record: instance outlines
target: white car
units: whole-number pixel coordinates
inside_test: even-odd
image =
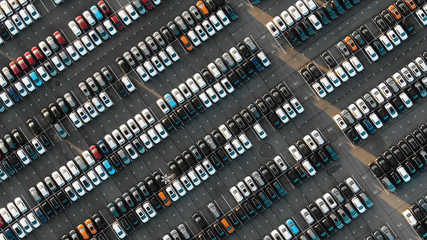
[[[187,190],[188,191],[192,191],[190,190],[194,189],[194,186],[192,181],[190,181],[189,177],[187,177],[184,173],[180,178],[181,183],[184,185]]]
[[[236,47],[231,47],[233,48],[230,48],[229,52],[233,58],[237,63],[240,63],[243,59],[243,58],[239,52]]]
[[[316,30],[320,30],[324,27],[323,26],[322,24],[314,14],[310,14],[308,17],[309,20]]]
[[[319,208],[325,215],[329,213],[330,211],[329,207],[328,206],[322,198],[319,198],[315,200],[316,205],[319,207]]]
[[[166,131],[161,123],[157,123],[154,127],[154,128],[160,136],[163,139],[167,138],[169,135]]]
[[[342,67],[341,66],[337,66],[334,70],[335,73],[339,78],[342,82],[346,82],[349,78],[349,77]]]
[[[273,22],[268,22],[266,25],[266,27],[274,38],[278,37],[280,34],[279,30],[277,28]]]
[[[292,235],[290,231],[288,229],[284,224],[282,224],[277,228],[280,233],[284,238],[286,240],[291,240],[293,236]]]
[[[267,137],[267,133],[265,131],[261,126],[259,123],[257,123],[253,125],[253,128],[257,134],[260,139],[263,139]]]
[[[406,81],[403,79],[402,75],[398,72],[397,72],[392,75],[393,80],[398,84],[401,89],[405,88],[407,85]]]
[[[362,125],[358,123],[359,124],[356,124],[354,128],[358,134],[359,134],[362,139],[366,139],[368,136],[367,132],[365,130],[362,126]]]
[[[36,88],[32,82],[29,78],[28,76],[25,76],[20,79],[22,83],[26,88],[29,92],[33,92]]]
[[[128,14],[132,19],[132,20],[136,20],[140,17],[138,13],[136,12],[134,8],[131,4],[127,4],[124,9],[125,9]]]
[[[312,130],[310,133],[311,137],[315,140],[318,145],[323,145],[325,142],[325,140],[322,136],[318,130]]]
[[[182,196],[186,195],[187,192],[179,180],[174,180],[172,183],[172,185],[177,193],[182,197]]]
[[[92,42],[97,46],[101,45],[103,42],[98,34],[95,30],[92,30],[88,32],[88,34]]]
[[[375,126],[378,129],[382,127],[383,125],[383,124],[379,118],[375,113],[371,113],[369,116],[369,118]]]
[[[18,208],[21,213],[23,213],[27,212],[28,209],[25,203],[22,199],[21,197],[16,197],[18,198],[15,198],[14,202],[15,204]]]
[[[300,212],[300,213],[306,222],[310,225],[314,223],[315,221],[313,217],[309,211],[305,208],[303,208]]]
[[[349,60],[350,62],[356,70],[358,72],[360,72],[364,70],[364,67],[363,66],[357,57],[353,55]]]
[[[82,186],[79,182],[78,180],[77,180],[73,182],[72,185],[72,186],[77,193],[80,197],[85,195],[86,193],[86,192]]]
[[[293,97],[290,101],[290,102],[295,110],[296,110],[296,112],[300,114],[304,112],[304,108],[303,107],[300,103],[296,97]]]
[[[398,117],[398,113],[397,112],[391,103],[386,103],[384,106],[384,107],[388,113],[391,117],[392,118],[396,118]]]
[[[66,164],[66,165],[69,170],[74,176],[78,176],[80,173],[80,171],[76,164],[71,160],[69,160]]]
[[[129,92],[132,92],[136,90],[135,86],[133,84],[127,75],[126,75],[122,77],[121,80],[123,84]]]
[[[347,124],[342,117],[338,114],[336,114],[333,118],[335,122],[341,130],[344,130],[349,127],[348,126]]]
[[[261,62],[265,68],[266,67],[269,66],[271,64],[269,60],[266,56],[264,52],[261,49],[258,54],[257,52],[257,56],[261,61]]]
[[[280,17],[284,20],[287,25],[287,26],[291,27],[295,22],[294,21],[290,15],[285,9],[282,13],[281,11]]]
[[[19,31],[17,27],[16,28],[13,22],[11,21],[13,20],[7,19],[4,23],[4,25],[12,35],[16,35],[20,32]]]
[[[309,9],[313,11],[314,10],[317,8],[317,5],[315,1],[313,0],[303,0],[305,4]]]
[[[223,27],[219,20],[218,19],[215,15],[211,15],[209,18],[209,20],[217,32],[218,31],[219,31],[223,29]]]
[[[41,18],[41,16],[37,10],[34,6],[33,4],[28,4],[26,7],[26,9],[33,19],[36,20],[40,18]]]
[[[350,177],[345,180],[346,183],[350,188],[353,192],[354,193],[356,194],[360,192],[360,188],[356,182],[355,182],[353,178]]]
[[[173,63],[172,62],[169,57],[166,53],[165,51],[161,50],[158,54],[158,56],[162,61],[164,65],[168,67],[169,66]]]
[[[145,223],[149,221],[149,218],[142,207],[143,206],[138,206],[135,210],[135,212],[140,219],[142,223]]]
[[[82,156],[85,161],[89,166],[93,166],[96,163],[94,158],[92,157],[91,153],[87,150],[82,152]]]
[[[215,92],[212,87],[208,87],[210,88],[207,88],[205,92],[209,97],[213,103],[215,103],[219,101],[219,98]]]
[[[146,109],[143,109],[141,112],[142,115],[149,124],[153,124],[155,122],[155,118],[154,117],[151,113],[150,110]]]
[[[410,72],[406,67],[403,67],[400,71],[407,81],[408,82],[410,83],[414,81],[415,80],[411,73]]]
[[[150,138],[153,142],[154,144],[158,144],[161,140],[161,139],[153,128],[151,128],[147,130],[147,133]]]
[[[202,24],[202,25],[208,34],[208,35],[212,37],[213,36],[216,34],[216,30],[214,29],[209,21],[209,19],[208,21],[207,19],[203,21]]]
[[[126,26],[130,25],[132,22],[132,21],[128,15],[127,15],[126,11],[122,9],[123,10],[119,10],[117,13],[120,18]]]
[[[70,45],[66,47],[66,50],[71,58],[75,61],[79,60],[80,59],[80,55],[77,52],[75,48],[71,45]]]
[[[96,22],[92,15],[89,11],[87,11],[87,10],[82,13],[82,14],[85,20],[92,26],[93,26],[97,23]]]
[[[238,158],[237,157],[238,155],[234,149],[231,144],[227,143],[224,145],[224,149],[230,157],[232,159]]]
[[[60,172],[62,176],[65,180],[69,182],[70,181],[72,180],[72,176],[70,172],[69,171],[66,166],[61,166],[59,169]]]
[[[167,185],[165,188],[165,191],[168,195],[170,199],[174,202],[178,201],[179,199],[179,197],[175,190],[171,185]]]
[[[62,62],[58,56],[53,56],[51,59],[52,62],[59,71],[63,71],[65,69],[65,65]]]
[[[206,93],[203,92],[198,95],[199,98],[203,103],[206,108],[210,108],[212,106],[212,102],[211,101],[206,94]]]
[[[286,111],[287,115],[291,118],[295,118],[297,115],[295,111],[291,106],[289,103],[284,103],[282,106],[282,108]]]
[[[236,151],[237,151],[238,154],[243,154],[245,151],[245,149],[237,138],[234,138],[231,142],[231,143]]]
[[[343,61],[342,64],[343,68],[344,68],[350,77],[354,77],[356,75],[356,71],[355,70],[350,62],[346,60],[347,61]]]
[[[148,126],[147,122],[144,119],[141,114],[136,114],[134,117],[134,118],[136,122],[141,128],[143,130],[147,128]]]
[[[238,188],[234,186],[229,189],[229,190],[232,195],[237,202],[239,203],[243,201],[244,199],[242,195],[238,189],[236,189]]]
[[[330,193],[326,193],[322,196],[324,200],[327,204],[328,204],[329,208],[333,209],[337,207],[338,205],[337,203]]]
[[[207,65],[207,67],[210,72],[215,78],[219,78],[221,76],[221,72],[220,71],[216,66],[214,63],[211,63]]]
[[[197,35],[193,30],[191,30],[187,32],[187,36],[194,45],[195,47],[199,46],[202,42],[201,41]]]
[[[276,27],[282,32],[283,32],[287,29],[287,25],[284,22],[281,17],[277,16],[273,18],[273,22]]]
[[[278,117],[279,117],[282,122],[282,123],[286,123],[289,122],[289,117],[288,117],[283,109],[279,107],[279,108],[276,109],[275,112]]]
[[[249,188],[252,192],[255,192],[258,188],[254,181],[253,180],[250,176],[248,176],[244,178],[244,181]]]
[[[351,200],[351,201],[356,208],[359,213],[363,213],[367,210],[366,209],[365,207],[357,196],[354,196]]]
[[[413,62],[409,62],[411,63],[407,63],[409,64],[407,65],[409,69],[410,69],[412,74],[416,76],[414,77],[418,77],[417,78],[421,76],[422,74],[420,70],[417,65]]]
[[[420,57],[417,57],[415,60],[416,63],[421,70],[425,73],[427,72],[427,65],[425,61],[426,60],[422,60],[424,59]]]
[[[302,161],[301,165],[302,165],[309,175],[309,176],[313,176],[318,172],[313,168],[312,164],[307,160],[303,160],[305,161]]]
[[[21,97],[24,97],[28,95],[28,93],[26,89],[22,83],[18,81],[14,83],[15,88]]]
[[[327,93],[329,93],[333,92],[334,88],[331,83],[330,83],[326,77],[321,77],[319,80],[319,81],[322,85],[324,89],[325,89]]]
[[[18,30],[22,30],[27,27],[26,26],[23,22],[18,13],[15,14],[11,17],[12,21],[18,29]]]
[[[193,75],[194,80],[201,89],[202,87],[202,89],[206,87],[207,85],[205,81],[202,76],[198,73],[197,73]]]
[[[76,22],[72,21],[71,20],[68,24],[69,27],[75,35],[77,37],[79,37],[82,33]]]
[[[104,139],[105,141],[112,150],[116,149],[117,148],[117,144],[113,138],[110,134],[108,134],[104,136]]]
[[[288,9],[288,11],[294,20],[297,21],[301,20],[302,16],[301,15],[298,11],[294,6],[290,6]]]
[[[197,34],[199,37],[203,42],[207,40],[208,40],[209,36],[208,35],[204,29],[201,25],[197,25],[194,29]]]
[[[41,225],[39,221],[33,212],[29,212],[26,216],[29,221],[34,228],[38,228]]]
[[[370,111],[369,107],[366,104],[366,103],[360,98],[356,100],[355,103],[359,109],[363,114],[368,114]]]
[[[308,15],[310,13],[308,9],[305,5],[301,0],[300,0],[296,2],[295,5],[299,12],[304,16]]]
[[[166,46],[166,50],[165,48],[166,51],[174,62],[178,61],[179,59],[180,61],[180,58],[176,51],[175,50],[170,44],[167,48]]]
[[[372,96],[376,101],[378,104],[382,104],[385,100],[384,98],[377,88],[374,88],[370,90],[370,92]]]
[[[313,89],[318,96],[318,97],[322,98],[326,97],[327,94],[323,87],[322,87],[320,83],[316,82],[312,84],[311,85],[312,89]]]
[[[156,103],[160,109],[161,109],[164,114],[168,114],[170,111],[170,109],[163,99],[158,99],[156,102]]]
[[[42,196],[46,198],[50,195],[48,190],[44,184],[42,183],[44,182],[38,182],[36,185],[37,189],[41,194]]]
[[[44,66],[40,66],[36,69],[37,71],[37,72],[43,80],[44,81],[46,82],[50,80],[51,78],[46,69]]]
[[[31,225],[25,217],[22,217],[19,221],[19,223],[26,233],[31,233],[33,231],[33,227]]]
[[[399,24],[398,24],[394,26],[394,29],[396,33],[397,33],[401,40],[406,40],[408,37],[407,33],[405,31],[401,25]]]
[[[418,222],[416,218],[414,216],[410,211],[411,210],[407,209],[403,211],[402,214],[406,219],[407,221],[411,226],[415,226]]]
[[[92,184],[96,186],[100,184],[102,182],[99,179],[99,178],[94,170],[89,170],[87,173],[87,177],[91,180]]]
[[[400,38],[399,38],[393,30],[388,30],[386,33],[387,36],[390,40],[395,46],[399,45],[401,42]]]
[[[20,212],[17,208],[13,202],[9,202],[7,205],[7,208],[9,212],[14,218],[18,218],[20,216]]]
[[[227,93],[226,92],[220,83],[221,82],[216,82],[213,86],[213,87],[215,91],[221,99],[222,98],[223,98],[227,96]]]
[[[83,104],[85,105],[83,105],[85,109],[90,116],[92,118],[96,118],[99,114],[95,109],[91,102],[89,101],[85,103]]]
[[[117,34],[117,30],[116,29],[113,25],[111,21],[108,19],[107,19],[103,21],[103,24],[105,28],[111,36],[115,36],[113,35]]]
[[[244,133],[241,133],[238,137],[240,141],[246,149],[250,149],[252,146],[252,144],[248,138]]]
[[[154,146],[152,142],[146,133],[145,133],[141,135],[140,138],[143,143],[147,149],[149,149],[153,147]]]
[[[171,93],[172,95],[178,103],[178,104],[182,104],[185,100],[184,96],[183,96],[177,88],[175,88],[171,90]]]
[[[44,154],[46,151],[45,147],[43,146],[37,138],[33,138],[31,142],[33,146],[36,150],[39,155]]]
[[[299,150],[297,149],[295,145],[292,145],[288,147],[288,150],[297,162],[303,159],[303,157]]]
[[[278,155],[274,157],[273,160],[280,168],[283,172],[284,171],[288,168],[285,162],[281,156],[279,155]]]
[[[74,41],[73,44],[75,48],[81,56],[85,56],[88,52],[81,41],[78,39]]]
[[[157,56],[153,56],[152,58],[151,56],[151,60],[150,58],[152,64],[154,65],[159,72],[161,72],[165,70],[165,66],[164,65]]]
[[[33,21],[28,12],[29,11],[24,10],[26,9],[20,9],[22,10],[18,10],[20,11],[18,12],[22,20],[23,20],[26,25],[29,25],[33,23]]]
[[[105,180],[109,178],[109,176],[101,165],[96,165],[95,168],[94,168],[96,172],[100,178],[100,179],[104,181]]]
[[[194,169],[197,173],[201,180],[202,179],[204,181],[208,179],[209,177],[209,176],[206,172],[204,168],[203,168],[201,164],[197,164],[194,168]]]
[[[419,9],[415,12],[418,18],[425,27],[427,24],[427,16],[425,12],[421,9]]]
[[[153,77],[157,75],[158,73],[157,71],[149,60],[145,61],[143,64],[144,68],[145,68],[151,77]]]
[[[390,51],[394,49],[394,47],[390,40],[389,41],[388,37],[383,34],[379,37],[379,39],[387,51]]]
[[[127,234],[123,229],[121,225],[117,221],[111,224],[112,228],[115,232],[119,238],[120,239],[126,238]]]
[[[222,11],[221,9],[217,11],[216,14],[218,18],[219,18],[221,22],[224,26],[228,26],[231,23],[229,19],[226,14],[225,14],[223,10]]]
[[[378,55],[373,48],[369,45],[365,47],[364,50],[371,60],[375,62],[376,61],[379,59]]]
[[[88,177],[84,175],[82,176],[81,176],[79,180],[80,180],[81,183],[86,190],[86,191],[90,191],[93,190],[94,187],[93,186],[91,182],[88,178]]]
[[[403,92],[399,94],[399,97],[402,101],[406,107],[407,108],[411,108],[413,105],[412,101],[410,99],[406,93],[404,92]]]

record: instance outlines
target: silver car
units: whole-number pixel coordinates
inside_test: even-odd
[[[188,30],[188,28],[183,19],[179,16],[177,16],[174,20],[174,21],[178,26],[181,30],[181,31],[185,31],[184,32]]]
[[[225,73],[226,71],[227,73],[228,69],[227,67],[221,58],[216,58],[214,62],[215,62],[215,63],[221,71]]]
[[[77,104],[75,102],[73,97],[70,93],[66,93],[65,95],[64,93],[64,97],[67,102],[70,106],[72,108],[76,108]]]
[[[94,93],[96,93],[100,90],[99,89],[92,77],[88,77],[86,80],[87,85],[89,86]]]
[[[145,41],[148,46],[153,50],[151,51],[157,52],[159,49],[157,45],[154,41],[152,37],[151,36],[147,36],[149,37],[146,37]]]
[[[246,45],[250,48],[252,52],[254,52],[258,49],[256,45],[250,37],[247,37],[243,40]]]
[[[258,171],[254,171],[252,174],[253,179],[257,182],[260,187],[264,186],[265,183],[260,174]]]
[[[391,78],[387,78],[385,81],[387,85],[391,88],[391,90],[395,93],[399,92],[400,88],[397,85],[395,81]]]
[[[202,17],[200,13],[196,7],[195,6],[191,6],[189,9],[190,12],[194,17],[197,21],[201,21],[202,19]]]
[[[130,50],[133,56],[138,62],[142,63],[144,59],[144,58],[141,54],[137,47],[133,46],[135,47],[130,48],[132,49]]]
[[[216,143],[215,142],[211,136],[210,135],[206,135],[204,138],[204,139],[211,149],[215,150],[217,147]]]
[[[190,239],[190,235],[185,225],[183,224],[179,224],[181,225],[178,225],[177,229],[178,227],[178,229],[181,233],[185,240],[186,239]]]
[[[229,53],[225,52],[224,54],[223,52],[222,58],[227,64],[230,68],[233,68],[235,66],[235,62],[232,57],[231,57]]]
[[[161,47],[165,47],[166,46],[166,42],[165,41],[162,37],[160,33],[157,31],[153,33],[153,37],[156,41]]]
[[[141,42],[139,42],[137,46],[138,46],[138,47],[146,57],[150,57],[152,54],[148,47],[147,46],[142,40]]]
[[[101,74],[99,72],[95,72],[93,76],[96,81],[101,88],[105,88],[106,87],[106,83],[103,78]]]
[[[195,21],[194,20],[191,16],[188,11],[184,11],[181,15],[189,26],[192,27],[195,25]]]
[[[136,63],[131,54],[127,51],[123,53],[123,57],[126,61],[131,67],[135,67],[136,65]]]
[[[210,211],[215,218],[219,218],[221,215],[219,211],[215,205],[214,203],[209,203],[207,206]]]
[[[46,41],[50,47],[53,51],[57,51],[59,47],[58,46],[54,40],[51,36],[50,36],[46,38]]]

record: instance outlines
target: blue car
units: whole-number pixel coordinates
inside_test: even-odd
[[[7,89],[7,91],[10,96],[14,102],[19,102],[21,99],[18,94],[14,89],[14,88],[11,87]]]
[[[328,152],[331,157],[332,160],[334,161],[338,159],[339,157],[339,156],[333,149],[330,145],[326,145],[325,148]]]
[[[297,235],[300,231],[300,230],[297,225],[296,225],[292,219],[288,219],[285,223],[288,228],[292,231],[293,235]]]
[[[4,105],[0,103],[0,112],[4,112],[6,110],[4,106],[2,106]]]
[[[102,161],[104,162],[102,163],[105,168],[110,175],[111,175],[115,174],[116,170],[113,168],[108,160],[104,160],[106,161]]]
[[[272,203],[263,192],[259,192],[258,195],[260,199],[261,199],[263,203],[266,207],[270,207],[272,204]]]
[[[171,108],[176,108],[177,106],[177,104],[171,95],[172,94],[167,93],[169,94],[165,94],[164,97],[164,98]]]
[[[97,7],[98,6],[93,5],[90,9],[93,14],[97,19],[97,20],[101,21],[103,19],[103,15],[102,14]]]
[[[47,222],[47,218],[41,210],[40,207],[37,207],[34,211],[39,219],[40,219],[42,223],[43,223]]]
[[[258,72],[260,72],[264,70],[263,66],[261,65],[257,58],[258,57],[252,57],[250,60],[253,64]]]
[[[29,75],[32,80],[36,86],[41,86],[43,83],[35,71],[32,71]]]

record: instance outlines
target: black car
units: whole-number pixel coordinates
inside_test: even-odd
[[[9,154],[8,160],[17,171],[21,170],[23,166],[22,165],[20,161],[16,155],[15,154],[11,154],[10,156]]]
[[[300,164],[296,164],[294,167],[294,171],[298,174],[299,178],[303,180],[303,181],[307,181],[308,179],[308,175],[304,169]]]
[[[411,205],[410,209],[413,214],[418,221],[420,221],[424,220],[425,217],[426,219],[426,214],[420,207],[415,204],[413,205]]]
[[[38,138],[39,138],[40,142],[48,149],[51,149],[53,147],[52,143],[49,139],[45,133],[41,133]]]
[[[254,119],[260,119],[263,115],[264,114],[260,111],[258,109],[254,104],[249,104],[247,108],[250,113],[256,118]],[[265,109],[267,109],[266,106]],[[243,116],[246,118],[244,115]],[[261,99],[260,101],[262,101]],[[264,105],[265,107],[265,104]]]
[[[237,114],[233,116],[233,119],[236,124],[242,131],[246,129],[248,126],[247,124],[239,114]]]
[[[277,107],[277,104],[273,99],[268,93],[264,94],[262,97],[263,101],[267,104],[270,109],[273,110]]]
[[[270,90],[269,93],[273,99],[277,104],[282,104],[284,101],[284,99],[282,95],[277,89],[274,88]]]
[[[299,70],[300,75],[302,76],[305,81],[309,84],[313,83],[315,79],[313,77],[309,71],[305,68],[303,68]]]
[[[191,99],[191,104],[193,105],[194,109],[196,109],[197,112],[202,113],[206,110],[205,109],[202,104],[203,103],[199,100],[200,99],[196,97]]]
[[[235,122],[231,119],[230,119],[226,121],[226,125],[229,130],[230,128],[230,132],[231,131],[233,135],[238,135],[241,131],[240,129]]]
[[[297,37],[297,33],[295,29],[291,28],[293,29],[289,29],[291,30],[285,32],[285,36],[290,43],[294,46],[299,46],[301,43],[300,39]]]
[[[311,150],[309,148],[303,140],[300,140],[296,142],[296,146],[304,156],[307,156],[311,154]]]
[[[56,212],[62,212],[64,209],[61,204],[60,204],[56,198],[52,197],[49,200],[50,203],[53,207]]]
[[[255,103],[257,107],[262,113],[264,115],[270,112],[271,111],[264,101],[260,99],[257,99],[255,102]]]
[[[145,179],[145,183],[148,188],[149,190],[150,188],[150,191],[154,193],[160,190],[160,186],[157,183],[151,176],[147,176]]]
[[[403,1],[404,0],[398,0],[396,3],[396,5],[400,13],[404,16],[408,16],[411,12],[407,6]]]
[[[112,85],[116,91],[119,95],[119,96],[123,98],[128,96],[128,93],[123,85],[120,81],[117,81],[112,84]]]
[[[387,31],[389,27],[386,22],[385,22],[381,16],[375,16],[377,17],[373,17],[375,18],[373,19],[377,26],[381,31],[382,32],[383,32]]]
[[[309,204],[308,207],[308,209],[317,220],[318,220],[322,219],[324,215],[323,214],[319,208],[314,204]]]
[[[181,169],[176,162],[172,160],[173,161],[169,161],[168,164],[167,164],[170,170],[174,175],[175,173],[175,176],[180,176],[182,174],[182,170]]]
[[[402,140],[398,142],[397,145],[402,151],[406,156],[408,156],[412,155],[413,151],[408,145],[405,140]]]
[[[366,41],[356,29],[355,31],[353,31],[351,35],[352,37],[357,43],[360,47],[362,47],[366,45]]]
[[[245,121],[246,122],[250,125],[254,123],[255,122],[252,116],[247,109],[243,109],[240,113],[240,114],[243,118]]]
[[[420,145],[418,143],[412,135],[407,135],[405,138],[406,141],[410,147],[416,151],[419,149],[420,149]]]
[[[174,133],[176,131],[175,128],[171,122],[166,116],[165,118],[163,118],[160,122],[164,129],[166,129],[166,131],[170,134]]]
[[[127,233],[129,233],[133,232],[133,229],[126,218],[122,218],[119,222],[120,222],[120,224]]]
[[[242,55],[246,58],[248,58],[251,54],[250,50],[248,49],[246,45],[241,42],[240,41],[237,45],[237,48]]]
[[[339,189],[348,200],[352,198],[354,194],[353,193],[348,187],[346,184],[342,183],[341,183],[338,185]]]
[[[280,129],[283,125],[282,121],[281,121],[277,115],[278,114],[276,114],[272,112],[272,113],[267,114],[266,117],[270,124],[276,128],[276,129]]]
[[[134,212],[129,212],[127,215],[127,217],[132,226],[137,229],[141,227],[142,225],[140,221],[139,220],[139,216],[138,218]]]
[[[278,177],[282,172],[278,166],[272,161],[268,161],[266,164],[266,165],[270,171],[274,176]]]
[[[367,41],[368,42],[370,42],[375,39],[375,38],[366,26],[361,26],[358,30]]]
[[[382,177],[384,174],[384,173],[376,163],[372,162],[368,164],[368,166],[374,175],[378,178]]]
[[[383,157],[390,167],[395,168],[399,165],[398,161],[396,159],[389,150],[385,151],[382,155]]]
[[[212,84],[215,80],[215,79],[212,75],[207,68],[202,68],[200,72],[200,73],[204,80],[210,84]]]
[[[194,221],[201,230],[203,230],[209,226],[208,222],[205,219],[205,218],[198,213],[196,213],[192,216]]]
[[[235,69],[235,74],[236,72],[239,78],[240,78],[243,83],[246,83],[249,79],[249,77],[241,67],[239,67]],[[241,84],[241,82],[239,86],[236,87],[240,87]]]
[[[45,202],[41,204],[41,207],[46,215],[51,218],[52,216],[53,218],[56,214],[53,210],[49,203],[47,202]]]
[[[376,162],[381,169],[384,173],[388,173],[391,169],[391,168],[388,164],[384,159],[384,158],[380,156],[381,157],[377,157]]]
[[[234,213],[236,214],[240,221],[244,223],[248,221],[249,219],[247,215],[243,209],[242,206],[238,206],[234,208]]]
[[[257,213],[255,209],[253,207],[249,202],[248,200],[248,202],[244,202],[242,205],[246,213],[247,212],[249,216],[249,217],[253,218],[254,217],[258,214]]]
[[[204,155],[208,156],[212,151],[211,149],[204,140],[199,140],[197,143],[197,147],[201,150]]]
[[[41,112],[43,116],[49,124],[54,124],[56,121],[56,119],[50,111],[49,109],[45,108],[44,107],[41,111]]]
[[[337,66],[337,62],[335,60],[329,53],[330,52],[325,52],[321,54],[321,57],[328,66],[328,67],[332,69],[333,68]]]
[[[170,43],[172,43],[174,40],[174,38],[172,34],[167,27],[163,26],[160,29],[160,31],[164,38]]]
[[[196,119],[198,115],[197,112],[191,103],[186,103],[183,105],[185,110],[190,116],[190,117],[194,119],[195,117]]]
[[[295,172],[291,169],[289,169],[285,174],[286,176],[293,185],[298,186],[302,183],[301,181]]]
[[[407,18],[406,20],[402,20],[400,23],[400,24],[408,34],[409,35],[413,35],[415,32],[415,30],[413,25]]]
[[[225,239],[227,235],[223,228],[222,229],[221,225],[217,222],[212,225],[213,230],[216,232],[217,236],[219,236],[219,239]]]
[[[120,69],[125,73],[127,73],[131,71],[132,69],[130,65],[129,65],[127,61],[126,61],[121,57],[117,57],[116,60],[115,60]]]
[[[184,171],[188,170],[190,166],[188,164],[181,156],[177,156],[175,159],[175,161],[181,170]]]
[[[189,117],[185,110],[181,107],[180,107],[175,110],[175,111],[178,116],[182,121],[184,123],[189,123],[191,119]]]
[[[183,158],[189,166],[193,166],[197,164],[197,160],[196,159],[190,152],[191,151],[185,150],[182,154]]]
[[[66,197],[65,193],[61,190],[55,194],[57,198],[61,203],[62,205],[66,207],[70,205],[71,204],[70,200]]]
[[[222,134],[217,130],[213,130],[211,133],[211,135],[214,139],[216,142],[217,143],[222,146],[223,145],[226,143],[226,140]]]
[[[394,18],[390,13],[389,11],[385,10],[384,9],[381,13],[381,15],[384,20],[388,25],[390,27],[392,27],[395,23],[396,22]]]
[[[320,221],[322,222],[320,222],[323,228],[324,229],[329,233],[333,233],[337,230],[334,227],[334,226],[328,218],[325,218]]]
[[[261,166],[259,169],[259,171],[263,177],[267,182],[271,182],[274,178],[273,174],[272,174],[266,166]]]
[[[324,168],[323,167],[320,157],[319,158],[318,154],[315,154],[311,155],[308,159],[309,161],[316,170],[320,170]]]
[[[310,63],[307,65],[307,69],[311,72],[312,76],[316,79],[320,78],[322,74],[321,70],[313,63]]]
[[[400,149],[396,146],[392,146],[390,149],[390,150],[393,154],[396,159],[400,162],[403,162],[405,160],[405,156]]]
[[[412,134],[420,144],[421,146],[425,146],[427,143],[427,141],[423,134],[422,134],[420,130],[417,129],[413,131]]]

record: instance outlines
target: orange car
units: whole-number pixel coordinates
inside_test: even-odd
[[[358,48],[354,41],[353,40],[350,36],[347,36],[344,40],[347,45],[351,50],[351,51],[355,52]]]
[[[91,233],[91,234],[95,235],[97,232],[96,228],[95,228],[94,224],[93,224],[91,219],[87,219],[85,222],[86,227],[88,228]]]
[[[188,51],[192,51],[194,48],[194,46],[192,44],[185,35],[181,36],[180,39],[181,42],[185,47]]]
[[[170,206],[171,202],[166,196],[164,192],[162,191],[160,191],[157,195],[165,206]]]
[[[412,10],[416,9],[417,6],[416,5],[413,0],[404,0],[407,6]]]
[[[203,1],[198,1],[196,4],[200,11],[202,11],[202,12],[205,16],[209,15],[209,11],[205,5]]]
[[[77,229],[80,234],[85,240],[90,238],[90,237],[85,228],[83,224],[79,224],[81,225],[78,225]]]
[[[228,233],[230,234],[234,232],[234,227],[230,224],[226,218],[222,218],[220,222],[221,222],[222,225],[227,232]]]
[[[402,17],[402,16],[395,5],[390,5],[388,8],[389,11],[393,16],[396,20],[400,20]]]

